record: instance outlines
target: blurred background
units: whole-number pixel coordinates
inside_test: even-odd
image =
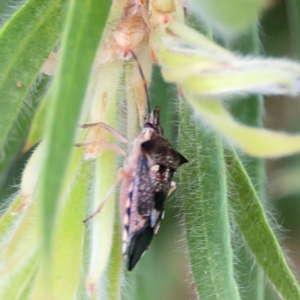
[[[159,232],[150,248],[133,272],[125,274],[126,280],[124,284],[124,299],[161,300],[172,300],[195,299],[189,273],[187,252],[184,239],[184,228],[180,211],[181,204],[175,193],[168,200],[165,218]],[[300,154],[282,159],[266,161],[266,182],[267,200],[270,213],[279,225],[277,230],[289,258],[292,268],[300,280]],[[262,55],[267,56],[300,59],[300,44],[296,45],[300,35],[295,29],[294,22],[300,22],[294,19],[295,14],[289,14],[293,8],[291,0],[270,0],[267,8],[261,17],[260,30],[260,38],[262,46]],[[22,153],[32,117],[47,83],[48,79],[44,77],[30,94],[28,104],[20,116],[18,125],[12,135],[12,142],[15,153],[0,154],[0,199],[1,203],[17,190],[22,170],[31,152]],[[300,132],[300,99],[294,98],[273,97],[265,99],[264,126],[271,129],[292,132]],[[172,115],[177,113],[175,104],[176,90],[174,86],[165,84],[161,78],[159,70],[155,67],[150,90],[152,104],[162,106],[162,125],[165,131],[165,135],[176,145],[176,128],[172,122]],[[14,1],[0,0],[0,20],[2,25],[9,14],[13,13],[18,2]],[[10,160],[9,168],[3,168],[4,161]],[[267,299],[277,299],[276,297],[268,294]]]

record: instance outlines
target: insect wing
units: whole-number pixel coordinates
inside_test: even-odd
[[[154,234],[154,229],[151,225],[150,218],[151,211],[153,210],[154,204],[153,198],[154,192],[154,187],[151,176],[150,169],[149,160],[145,154],[141,154],[138,163],[133,185],[133,188],[130,194],[130,206],[127,210],[127,214],[129,222],[127,229],[125,224],[125,228],[128,232],[129,239],[125,255],[127,255],[127,269],[132,270],[150,244]]]
[[[129,243],[127,253],[128,251],[127,258],[127,268],[130,272],[132,270],[140,259],[143,254],[148,248],[151,242],[154,235],[154,228],[150,226],[150,222],[148,221],[147,225],[140,230],[140,231],[133,234],[131,238]]]
[[[151,138],[147,141],[143,142],[141,146],[143,152],[148,154],[155,163],[156,164],[172,169],[174,171],[183,164],[187,162],[187,159],[174,149],[172,145],[169,143],[167,139],[160,135],[154,133]]]

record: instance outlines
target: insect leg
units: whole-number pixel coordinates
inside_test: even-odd
[[[122,181],[124,177],[124,173],[123,168],[120,168],[118,171],[117,178],[116,180],[105,196],[103,200],[96,210],[95,212],[94,212],[89,216],[85,219],[82,221],[85,223],[91,219],[99,213],[104,205],[116,188],[118,184]]]
[[[128,143],[127,139],[124,137],[117,131],[116,130],[105,123],[101,122],[96,122],[98,123],[84,124],[79,127],[86,129],[85,128],[95,127],[93,126],[98,126],[104,129],[114,136],[116,139],[123,143]]]
[[[88,145],[97,143],[105,147],[106,148],[111,150],[121,155],[126,158],[127,156],[126,152],[117,145],[104,140],[98,140],[96,141],[88,142],[76,143],[75,145],[76,147],[80,147]],[[85,157],[87,159],[92,157]]]

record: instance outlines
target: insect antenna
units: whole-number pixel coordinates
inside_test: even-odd
[[[143,72],[142,69],[141,65],[135,53],[131,50],[130,51],[132,55],[132,56],[136,62],[137,63],[140,74],[143,81],[143,84],[146,96],[148,109],[148,114],[152,113],[151,112],[150,103],[150,99],[147,85],[147,81],[146,80]]]

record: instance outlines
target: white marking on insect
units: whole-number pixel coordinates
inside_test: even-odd
[[[159,170],[160,166],[157,164],[156,164],[152,166],[151,169],[152,171],[157,172]]]
[[[151,211],[150,218],[150,223],[151,227],[154,227],[156,224],[159,213],[156,209],[154,209]]]

